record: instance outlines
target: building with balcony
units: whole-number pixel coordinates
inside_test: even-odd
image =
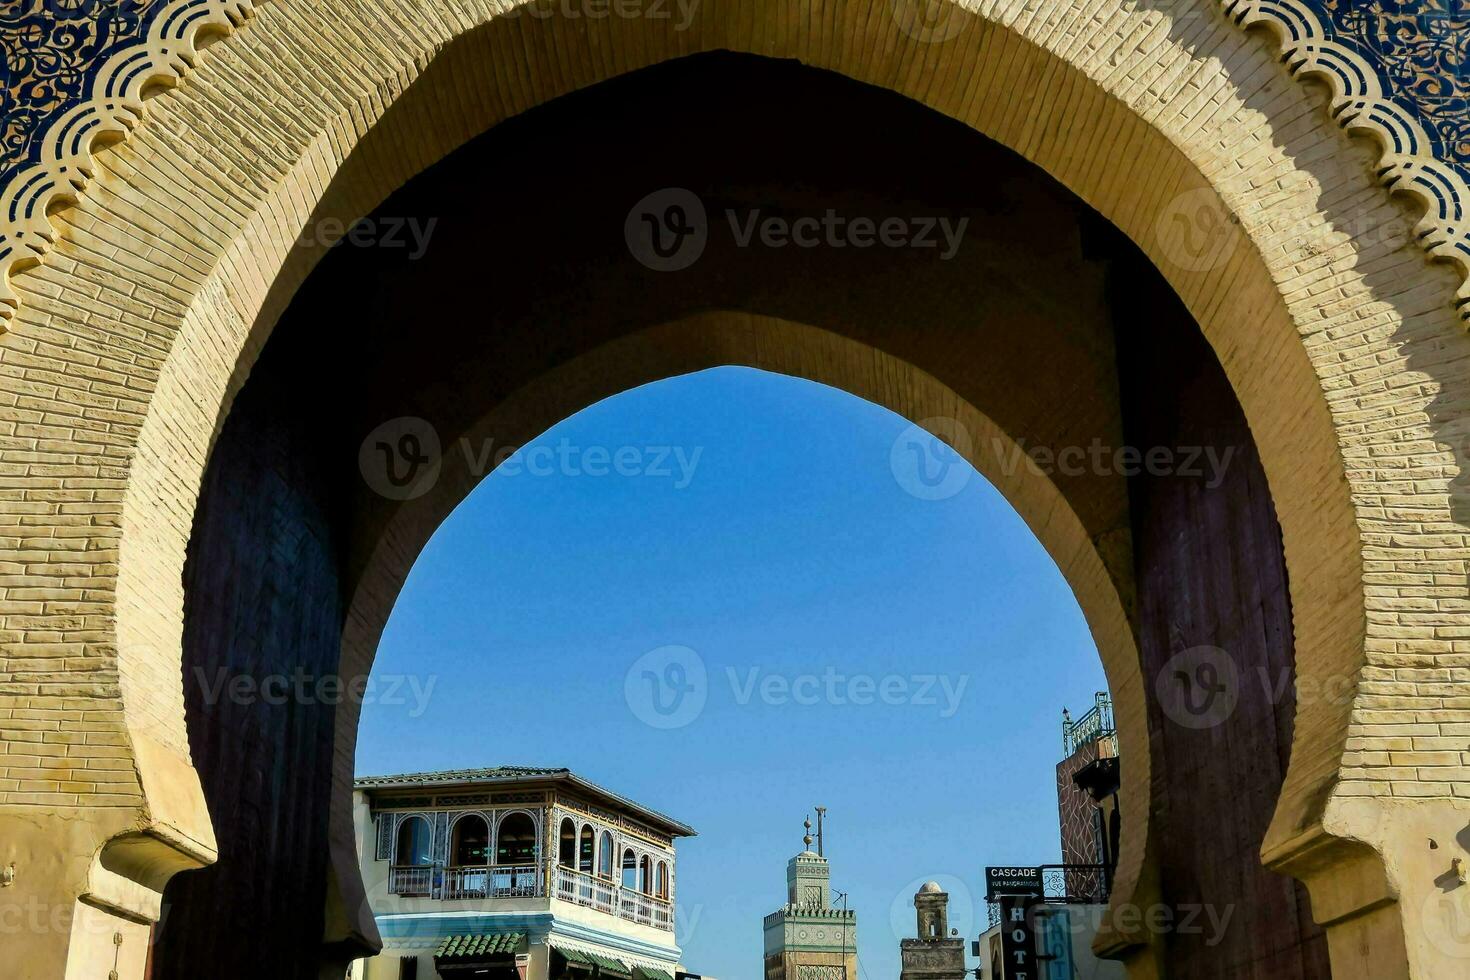
[[[974,945],[982,980],[1122,980],[1126,972],[1121,962],[1097,958],[1092,949],[1093,939],[1102,923],[1111,892],[1121,830],[1118,794],[1120,759],[1111,698],[1107,692],[1095,692],[1092,708],[1076,719],[1063,708],[1061,760],[1055,768],[1062,863],[1031,868],[1006,868],[1011,872],[1030,872],[1025,876],[1016,875],[1000,896],[996,894],[987,868],[989,926]]]
[[[467,976],[519,980],[673,980],[681,965],[675,938],[676,839],[695,835],[690,827],[562,769],[503,767],[361,778],[354,783],[354,816],[362,875],[385,948],[380,956],[353,964],[352,980],[413,980]]]
[[[1117,793],[1120,785],[1120,762],[1110,694],[1097,691],[1092,709],[1074,720],[1065,708],[1062,721],[1063,757],[1056,769],[1062,860],[1065,864],[1116,866],[1121,827]]]

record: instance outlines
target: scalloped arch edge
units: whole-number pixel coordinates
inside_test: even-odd
[[[176,85],[197,62],[201,36],[207,33],[233,33],[254,13],[257,0],[174,0],[151,21],[145,39],[110,56],[94,78],[89,96],[51,122],[40,137],[40,160],[20,169],[0,193],[0,331],[18,310],[21,299],[12,282],[12,274],[43,262],[58,236],[47,215],[54,205],[81,197],[94,173],[93,150],[100,137],[111,135],[125,139],[146,116],[144,93],[153,84]]]
[[[44,132],[40,162],[21,169],[0,193],[0,333],[7,329],[22,302],[11,276],[44,261],[57,236],[47,214],[56,203],[80,198],[93,174],[93,145],[106,133],[125,139],[145,117],[144,91],[152,83],[177,84],[197,62],[202,32],[234,33],[265,0],[175,0],[152,21],[146,41],[112,55],[93,81],[91,96],[52,122]],[[1265,26],[1277,36],[1282,60],[1294,77],[1324,78],[1333,92],[1331,115],[1344,130],[1367,131],[1378,140],[1382,153],[1379,181],[1392,192],[1412,195],[1426,211],[1415,229],[1416,240],[1432,259],[1452,262],[1461,277],[1454,304],[1461,321],[1470,325],[1470,224],[1464,211],[1470,203],[1470,188],[1457,168],[1434,154],[1431,140],[1411,109],[1384,93],[1373,66],[1354,50],[1333,40],[1317,13],[1299,0],[1217,0],[1231,20],[1243,29]]]
[[[1392,192],[1410,194],[1425,210],[1415,229],[1415,239],[1432,259],[1454,263],[1462,280],[1456,292],[1455,309],[1462,322],[1470,326],[1470,225],[1465,212],[1470,202],[1470,187],[1456,167],[1435,155],[1431,139],[1411,109],[1385,93],[1373,66],[1355,50],[1333,40],[1316,12],[1299,0],[1219,0],[1231,20],[1244,29],[1266,27],[1276,36],[1282,61],[1294,78],[1320,77],[1332,89],[1330,115],[1344,130],[1370,133],[1380,145],[1381,157],[1376,173],[1381,184]]]

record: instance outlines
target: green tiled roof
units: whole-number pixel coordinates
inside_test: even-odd
[[[635,968],[635,975],[646,979],[647,980],[674,980],[673,976],[661,969],[639,966]]]
[[[494,934],[474,934],[450,936],[442,942],[435,954],[435,959],[452,961],[485,957],[519,952],[526,937],[524,933],[496,933]]]

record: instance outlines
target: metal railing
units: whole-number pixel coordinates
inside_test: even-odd
[[[1063,730],[1064,758],[1069,758],[1081,747],[1113,734],[1115,730],[1111,697],[1107,692],[1096,692],[1094,707],[1074,722],[1065,708],[1063,714]]]
[[[441,895],[442,899],[462,899],[485,898],[489,896],[491,885],[491,875],[489,866],[482,867],[465,867],[445,868]]]
[[[673,908],[671,903],[661,898],[623,887],[614,882],[567,867],[558,867],[555,872],[555,897],[561,900],[597,909],[608,914],[614,914],[626,920],[668,931],[673,930]]]
[[[540,869],[533,865],[495,865],[440,868],[430,865],[390,866],[389,889],[392,894],[407,897],[429,897],[446,900],[535,897],[546,894]],[[553,872],[552,894],[558,899],[587,907],[637,923],[668,931],[673,931],[674,916],[672,903],[665,899],[622,886],[613,881],[565,867],[557,867]]]
[[[555,895],[558,899],[593,908],[608,914],[616,914],[618,909],[617,886],[614,882],[566,867],[558,867],[555,872],[556,882]]]
[[[1110,896],[1112,868],[1106,865],[1080,865],[1053,865],[1040,867],[1044,902],[1056,904],[1102,904],[1107,902]]]
[[[538,868],[534,865],[486,865],[437,869],[432,866],[397,866],[390,868],[389,889],[392,894],[408,897],[431,897],[448,900],[517,897],[535,897],[544,894]]]
[[[392,894],[409,897],[416,896],[429,896],[432,882],[432,866],[424,865],[398,866],[390,866],[389,879],[389,890]]]

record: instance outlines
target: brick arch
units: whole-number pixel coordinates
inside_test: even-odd
[[[1349,216],[1387,224],[1399,216],[1370,178],[1369,153],[1349,142],[1254,42],[1233,33],[1201,2],[1193,34],[1145,6],[999,3],[958,14],[964,30],[942,43],[922,43],[901,32],[882,3],[840,3],[816,30],[771,7],[744,18],[721,8],[682,35],[652,21],[594,23],[497,18],[489,11],[406,1],[373,9],[287,2],[269,4],[174,96],[154,101],[153,124],[102,160],[92,195],[62,216],[56,260],[27,274],[34,304],[20,307],[5,363],[24,377],[33,345],[71,347],[70,367],[84,377],[95,333],[132,337],[121,401],[142,421],[135,443],[124,433],[121,531],[96,533],[119,552],[111,618],[119,684],[127,737],[141,785],[123,789],[144,807],[144,836],[203,861],[214,847],[189,762],[177,682],[183,556],[199,480],[225,410],[281,311],[318,256],[288,246],[313,217],[363,215],[406,179],[486,127],[568,90],[678,55],[720,47],[795,58],[897,91],[980,130],[1045,168],[1123,230],[1153,258],[1196,317],[1234,384],[1263,455],[1284,530],[1302,678],[1358,677],[1366,695],[1381,676],[1361,674],[1372,653],[1401,659],[1388,669],[1435,671],[1466,611],[1435,576],[1461,581],[1464,537],[1448,484],[1464,455],[1436,435],[1466,413],[1448,274],[1429,269],[1401,243],[1345,230]],[[1422,779],[1347,748],[1396,720],[1365,701],[1356,723],[1345,706],[1310,704],[1298,711],[1296,748],[1266,852],[1307,875],[1338,860],[1334,837],[1384,847],[1383,809],[1364,801],[1403,782],[1405,795],[1447,798],[1448,780]],[[1239,240],[1205,270],[1164,233],[1183,203],[1241,219]],[[351,31],[326,37],[319,24],[363,25],[365,16],[393,25],[416,47],[386,53]],[[1427,692],[1420,703],[1438,725],[1462,721],[1463,710]],[[1364,584],[1379,569],[1405,578],[1390,585]]]

